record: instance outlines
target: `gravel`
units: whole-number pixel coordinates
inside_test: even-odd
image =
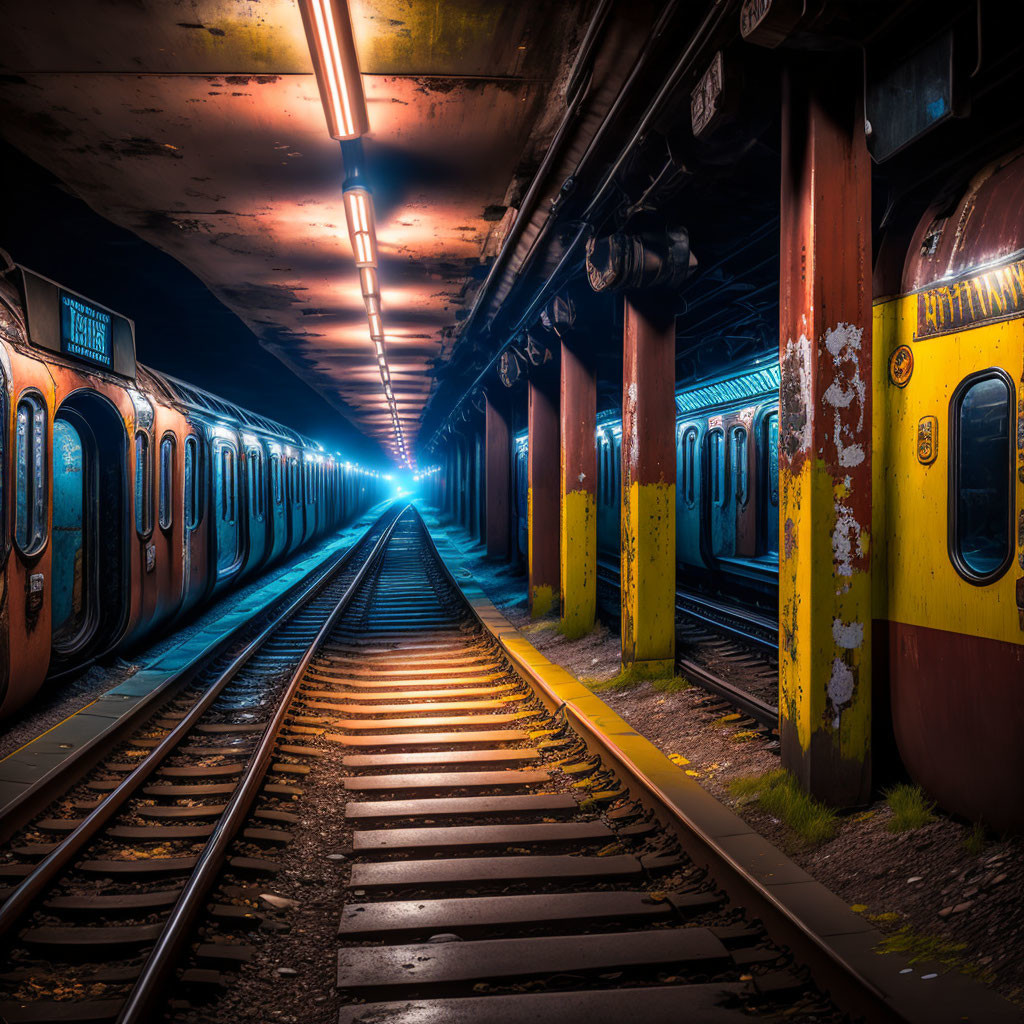
[[[734,798],[728,789],[731,781],[778,768],[780,759],[767,741],[738,722],[726,720],[726,711],[704,707],[710,695],[696,687],[670,694],[661,693],[645,682],[629,690],[602,692],[601,697],[634,728],[675,760],[703,786],[883,932],[892,944],[910,953],[938,953],[950,968],[963,970],[1024,1008],[1024,837],[987,836],[981,853],[971,853],[967,843],[972,826],[936,810],[936,821],[910,832],[890,832],[891,812],[881,795],[868,807],[842,816],[833,839],[812,847],[802,845],[784,824],[760,810],[757,804]],[[483,551],[465,532],[448,526],[449,537],[464,554],[469,568],[492,601],[546,656],[582,679],[607,680],[619,672],[620,637],[603,623],[580,641],[568,641],[556,632],[554,619],[531,622],[527,611],[526,578],[521,569],[486,562]],[[438,518],[425,514],[428,523],[436,529]]]

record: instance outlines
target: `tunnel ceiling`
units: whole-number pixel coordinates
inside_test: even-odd
[[[370,343],[341,202],[342,169],[337,145],[329,138],[297,7],[292,0],[78,0],[4,4],[2,131],[10,143],[53,173],[97,211],[180,260],[252,329],[261,342],[369,435],[389,445],[391,425]],[[558,79],[566,75],[589,5],[550,0],[352,0],[351,10],[371,123],[365,151],[377,209],[381,286],[389,365],[405,433],[415,436],[437,362],[447,356],[456,324],[510,224],[516,205],[550,138],[561,100]]]

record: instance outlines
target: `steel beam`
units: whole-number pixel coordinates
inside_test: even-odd
[[[561,631],[570,638],[580,638],[593,628],[596,611],[597,529],[596,502],[597,466],[595,431],[596,427],[596,378],[593,370],[563,340],[561,347],[560,424],[562,446],[561,450],[560,495]]]
[[[509,556],[510,490],[511,463],[510,448],[511,440],[508,420],[505,411],[497,406],[488,394],[486,398],[485,413],[486,457],[485,462],[485,528],[487,556],[507,561]]]
[[[553,385],[538,373],[528,383],[528,443],[527,462],[528,484],[528,543],[529,605],[531,617],[538,618],[551,612],[560,588],[560,436],[559,417]]]
[[[675,650],[675,580],[676,484],[674,379],[675,375],[675,317],[664,299],[627,297],[625,301],[621,465],[621,646],[623,667],[653,678],[673,675]]]
[[[871,589],[869,532],[871,524],[871,276],[870,163],[865,143],[859,66],[837,69],[832,55],[827,66],[812,60],[797,62],[785,75],[782,119],[780,337],[781,374],[779,461],[781,488],[780,519],[780,729],[783,763],[813,795],[845,808],[869,801],[871,790]]]

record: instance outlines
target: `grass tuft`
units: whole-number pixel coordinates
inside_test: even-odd
[[[924,826],[935,820],[935,803],[927,799],[919,786],[904,783],[895,786],[885,791],[885,796],[893,816],[887,827],[893,832],[901,832],[913,830]]]
[[[981,823],[976,823],[964,839],[963,844],[967,853],[974,856],[978,856],[984,851],[987,841],[985,829]]]
[[[617,675],[605,680],[599,680],[590,678],[580,680],[594,693],[622,691],[631,689],[645,681],[652,681],[652,675],[650,670],[641,665],[634,664],[621,669]],[[662,679],[658,682],[670,683],[671,679]]]
[[[776,769],[759,776],[740,778],[732,781],[728,787],[732,795],[755,800],[762,809],[781,821],[806,843],[812,845],[825,841],[835,835],[838,819],[835,811],[807,794],[800,788],[794,776],[783,769]]]
[[[664,677],[652,680],[652,686],[655,691],[668,694],[680,692],[690,688],[692,684],[685,678],[679,675],[675,675],[670,677]]]

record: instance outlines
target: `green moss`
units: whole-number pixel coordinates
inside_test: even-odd
[[[617,675],[605,680],[589,678],[580,680],[594,693],[629,690],[646,681],[652,682],[653,687],[661,692],[676,692],[688,687],[689,683],[681,677],[658,677],[647,666],[634,664],[627,667],[623,667]]]
[[[801,789],[794,776],[783,769],[776,769],[759,776],[740,778],[732,781],[728,787],[733,796],[754,799],[763,810],[780,820],[804,842],[813,845],[827,840],[835,834],[838,820],[835,811],[807,794]]]
[[[876,948],[876,952],[883,954],[896,953],[906,956],[910,964],[926,963],[939,965],[951,970],[976,977],[985,984],[992,984],[996,977],[992,971],[977,964],[967,962],[961,954],[967,949],[966,943],[952,943],[938,937],[915,932],[908,926],[904,926],[885,938]]]
[[[984,851],[987,840],[985,829],[981,823],[976,823],[964,839],[963,844],[968,854],[976,856],[979,855]]]
[[[900,784],[885,791],[885,796],[893,816],[887,827],[893,832],[901,832],[917,829],[935,820],[934,812],[935,804],[927,799],[919,786]]]

